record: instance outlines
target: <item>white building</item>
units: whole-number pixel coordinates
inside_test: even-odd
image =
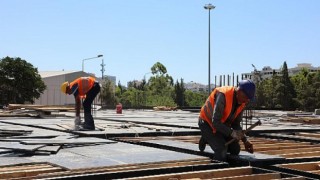
[[[273,72],[275,72],[276,75],[281,75],[281,69],[273,69],[269,66],[264,66],[261,71],[257,70],[250,73],[242,73],[242,78],[244,79],[248,79],[255,80],[254,78],[258,76],[259,77],[261,77],[261,80],[268,79],[266,78],[270,78],[273,76]],[[291,76],[298,74],[302,69],[306,69],[312,72],[320,71],[320,67],[314,67],[309,63],[299,63],[301,64],[297,64],[297,66],[293,68],[288,68],[288,75]]]
[[[94,76],[93,74],[89,74],[82,71],[43,71],[39,73],[42,79],[47,87],[45,91],[41,94],[40,98],[35,100],[35,104],[46,105],[64,105],[75,104],[74,96],[72,95],[67,95],[61,92],[60,88],[62,83],[66,81],[67,81],[71,82],[77,78],[82,77]],[[97,79],[95,80],[100,81],[98,77]]]
[[[208,85],[204,85],[196,82],[190,81],[192,82],[184,83],[184,86],[187,91],[188,90],[192,91],[193,92],[208,92]],[[211,90],[215,87],[215,84],[211,84],[210,86]]]

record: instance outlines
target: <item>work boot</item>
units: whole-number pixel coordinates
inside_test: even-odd
[[[77,130],[82,131],[94,131],[95,129],[95,127],[93,126],[88,126],[84,124],[85,125],[79,126],[79,129]]]
[[[199,149],[202,153],[204,151],[206,147],[206,143],[205,139],[201,136],[200,140],[199,141]]]

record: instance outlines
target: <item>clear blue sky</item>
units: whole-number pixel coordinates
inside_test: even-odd
[[[93,57],[99,54],[104,54],[105,74],[116,76],[124,86],[129,80],[141,80],[146,73],[150,72],[150,68],[158,61],[165,65],[169,74],[176,80],[182,78],[187,82],[193,81],[208,84],[208,11],[202,7],[209,2],[217,7],[211,11],[211,79],[212,84],[215,75],[250,72],[253,70],[251,63],[259,69],[267,65],[278,69],[286,61],[289,68],[294,67],[299,63],[311,63],[316,67],[320,67],[320,0],[218,0],[214,1],[200,0],[38,0],[0,0],[0,58],[7,57],[21,57],[37,67],[39,71],[58,70],[81,70],[82,59]],[[85,60],[85,71],[101,76],[101,59]],[[146,74],[147,78],[152,74]]]

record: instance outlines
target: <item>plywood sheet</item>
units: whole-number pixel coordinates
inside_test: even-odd
[[[43,144],[48,145],[54,145],[71,144],[91,144],[108,143],[117,143],[114,141],[106,139],[94,138],[76,138],[74,139],[60,139],[62,140],[56,139],[38,140],[31,141],[25,140],[26,141],[21,141],[22,144],[35,145]]]

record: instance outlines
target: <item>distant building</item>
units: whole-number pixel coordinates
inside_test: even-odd
[[[117,85],[116,78],[116,76],[113,76],[105,75],[104,78],[109,79],[112,83],[113,81],[114,85]],[[99,79],[101,79],[100,77]]]
[[[195,82],[192,81],[188,83],[184,83],[184,86],[186,90],[189,90],[193,92],[208,92],[208,85],[205,85]],[[213,89],[215,88],[215,84],[211,84],[210,86],[212,90]]]
[[[242,77],[243,79],[247,79],[256,80],[255,78],[259,77],[262,80],[267,79],[272,77],[274,73],[279,76],[281,75],[281,69],[273,69],[269,66],[264,66],[261,71],[257,70],[250,73],[242,73]],[[288,75],[291,76],[298,74],[302,69],[306,69],[312,72],[320,71],[320,67],[313,67],[311,64],[307,63],[301,63],[296,65],[298,66],[293,68],[288,68]]]
[[[137,87],[141,85],[142,85],[143,81],[139,80],[135,80],[127,82],[127,85],[128,89],[130,87]]]
[[[67,81],[71,82],[77,78],[82,77],[86,77],[90,76],[95,77],[95,75],[94,74],[90,74],[82,71],[40,71],[39,73],[42,79],[47,87],[45,91],[41,94],[40,98],[36,99],[35,100],[35,104],[46,105],[66,105],[75,104],[74,96],[72,95],[67,95],[62,93],[60,89],[61,84],[66,81]],[[113,82],[117,81],[116,80],[115,76],[104,76],[109,79]],[[100,82],[101,84],[102,80],[102,79],[96,77],[96,81]],[[99,104],[98,97],[97,99],[96,97],[95,102]]]

